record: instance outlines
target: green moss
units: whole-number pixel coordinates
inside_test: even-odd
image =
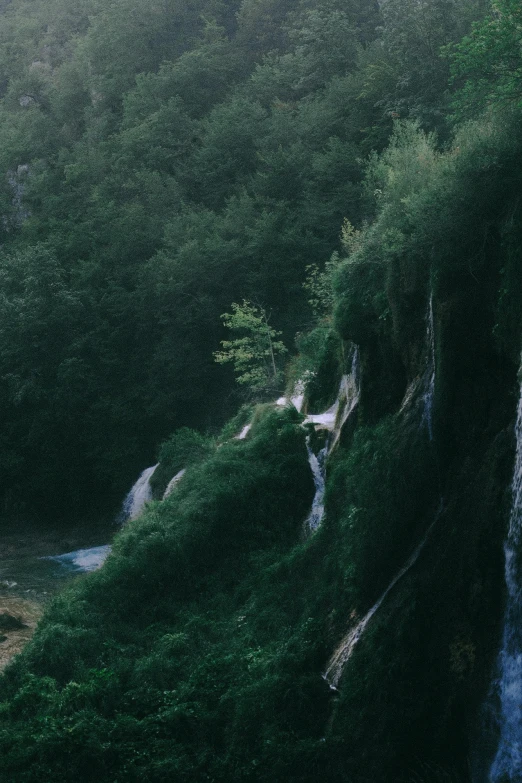
[[[340,379],[344,369],[344,346],[337,333],[330,327],[319,327],[306,335],[302,335],[298,343],[298,348],[305,356],[309,356],[312,360],[310,376],[306,385],[307,405],[309,412],[320,412],[325,410],[334,402],[337,397]]]
[[[154,498],[158,499],[162,497],[169,482],[180,470],[185,469],[209,456],[215,447],[212,441],[194,430],[185,427],[178,430],[165,442],[160,446],[159,455],[159,464],[151,478],[151,486]]]
[[[256,408],[253,404],[243,404],[236,415],[229,419],[222,429],[217,439],[220,443],[231,439],[238,435],[246,424],[250,422]]]
[[[361,251],[342,264],[336,276],[337,305],[335,315],[335,325],[344,340],[350,340],[363,348],[377,334],[382,334],[389,314],[385,288],[386,274],[386,265],[380,245],[374,242],[368,241],[368,245]]]

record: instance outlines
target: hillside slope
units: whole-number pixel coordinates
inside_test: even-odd
[[[96,441],[108,409],[126,425],[139,406],[161,413],[174,393],[195,403],[219,397],[197,357],[211,364],[221,307],[264,290],[277,328],[298,330],[298,353],[286,365],[288,400],[304,387],[304,406],[272,402],[282,390],[267,386],[217,432],[178,428],[162,446],[153,484],[155,499],[116,536],[112,553],[100,570],[79,579],[51,603],[32,640],[0,680],[0,774],[10,783],[171,781],[377,783],[516,782],[520,726],[521,645],[518,639],[522,440],[520,370],[522,319],[522,136],[520,130],[520,7],[514,0],[503,0],[454,47],[443,23],[454,4],[435,3],[430,30],[437,30],[438,102],[423,103],[422,69],[402,105],[397,78],[407,61],[400,40],[413,57],[409,24],[400,37],[392,13],[411,6],[390,1],[380,8],[385,29],[374,44],[375,18],[353,3],[358,64],[341,78],[334,56],[316,33],[328,22],[326,40],[346,21],[338,7],[288,9],[267,3],[261,36],[255,3],[219,19],[234,41],[259,57],[249,74],[257,99],[241,87],[203,117],[197,107],[180,113],[180,99],[162,91],[172,74],[167,64],[138,79],[122,104],[110,103],[110,132],[98,149],[126,166],[122,150],[142,133],[157,131],[166,110],[190,139],[195,123],[206,129],[196,146],[198,202],[171,220],[153,257],[137,262],[139,286],[115,255],[111,261],[122,277],[103,276],[96,250],[78,266],[82,290],[69,286],[74,276],[66,264],[77,226],[117,256],[123,245],[100,238],[98,220],[87,210],[63,246],[51,239],[27,249],[24,237],[57,224],[40,213],[26,219],[4,260],[5,313],[17,302],[28,329],[11,350],[18,360],[29,343],[49,361],[63,324],[90,311],[95,335],[111,334],[93,365],[64,359],[52,371],[87,384],[97,401],[82,424]],[[409,119],[385,115],[388,131],[376,121],[357,143],[359,151],[374,149],[364,162],[345,152],[353,137],[321,135],[317,128],[344,123],[328,101],[361,81],[363,72],[396,87],[389,94]],[[101,358],[113,367],[131,324],[143,337],[144,376],[139,361],[130,363],[129,407],[86,372]],[[338,213],[317,196],[307,201],[314,172],[337,169],[334,160],[357,164],[356,192],[341,175]],[[163,372],[171,315],[180,327],[172,361],[193,369],[172,391]],[[42,376],[4,375],[5,389],[19,389],[8,405],[39,400]],[[25,338],[37,332],[47,298],[56,303],[44,347]],[[83,138],[84,165],[66,163],[66,181],[88,175],[96,156]],[[100,299],[111,318],[105,323],[87,297],[93,279],[112,293]],[[157,333],[129,317],[137,300],[140,312],[158,312]],[[231,153],[246,153],[239,163],[223,152],[232,128],[246,123]],[[289,49],[278,39],[281,17],[301,23],[288,31]],[[102,198],[112,219],[132,206]],[[127,442],[115,436],[114,451],[95,464],[108,466]],[[112,73],[99,100],[101,106],[122,74]],[[354,224],[345,219],[349,193],[356,193]],[[326,238],[325,215],[330,213],[338,251]],[[279,102],[265,102],[263,90],[276,82]],[[449,62],[453,64],[453,94],[444,93]],[[380,70],[379,46],[389,55],[390,70]],[[189,291],[198,304],[176,309]],[[221,151],[214,159],[205,145],[210,139]],[[106,187],[121,186],[112,168]],[[146,435],[165,438],[163,424]],[[99,40],[88,33],[80,51]],[[243,249],[257,247],[242,267]],[[441,109],[451,107],[453,130]],[[218,419],[234,404],[222,401]],[[93,186],[91,207],[103,189]],[[68,336],[85,337],[70,324]],[[141,397],[140,377],[151,397]]]

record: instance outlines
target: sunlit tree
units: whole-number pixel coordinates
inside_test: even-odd
[[[276,339],[282,334],[270,326],[265,309],[244,299],[242,304],[232,303],[232,313],[225,313],[221,317],[226,327],[243,335],[229,341],[222,341],[223,351],[214,352],[215,361],[222,364],[232,362],[238,383],[249,387],[255,391],[277,386],[281,374],[275,359],[288,351],[283,343]]]

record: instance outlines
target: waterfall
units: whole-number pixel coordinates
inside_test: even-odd
[[[296,408],[298,412],[301,412],[304,403],[305,383],[303,380],[298,380],[295,386],[294,391],[290,399],[290,401],[295,408]]]
[[[308,424],[311,423],[325,429],[330,430],[334,429],[339,407],[339,396],[333,405],[326,411],[320,414],[311,414],[307,415],[304,424]],[[344,379],[344,375],[341,384],[340,391],[341,391]]]
[[[315,455],[310,446],[310,434],[306,440],[307,452],[316,490],[310,512],[305,523],[305,530],[313,532],[320,526],[324,513],[324,498],[326,479],[326,462],[329,455],[337,444],[343,427],[358,402],[360,393],[359,384],[359,357],[358,348],[354,347],[350,374],[342,377],[337,398],[333,406],[322,414],[308,415],[305,420],[304,425],[311,423],[322,429],[326,429],[330,431],[324,447]]]
[[[343,638],[331,657],[323,677],[329,685],[331,689],[336,690],[342,675],[345,666],[358,642],[362,636],[368,624],[388,595],[405,574],[410,570],[417,560],[442,510],[442,500],[436,515],[424,537],[401,570],[395,576],[376,602],[366,614]]]
[[[501,706],[499,746],[490,771],[490,783],[504,782],[520,783],[522,779],[522,574],[520,554],[522,523],[522,385],[521,388],[515,429],[516,437],[516,454],[512,486],[512,505],[507,539],[505,543],[505,574],[507,594],[502,645],[498,662],[499,676],[496,686]]]
[[[245,439],[247,435],[251,428],[251,424],[249,423],[244,426],[241,431],[236,437],[235,435],[235,439],[240,440],[241,440]]]
[[[305,390],[305,379],[299,379],[296,383],[290,398],[283,396],[279,398],[275,401],[275,405],[283,407],[291,403],[300,413],[304,402]],[[307,372],[305,376],[309,375]]]
[[[322,521],[324,514],[325,472],[325,465],[328,452],[328,444],[323,447],[316,456],[310,446],[310,434],[306,439],[306,445],[308,454],[309,462],[312,472],[315,488],[315,493],[312,504],[311,510],[305,524],[306,529],[313,532],[318,528]]]
[[[307,415],[303,425],[311,423],[325,429],[330,430],[332,434],[330,438],[329,451],[331,451],[333,447],[337,442],[342,428],[349,416],[356,406],[358,402],[360,393],[359,384],[359,351],[355,346],[353,354],[350,372],[348,375],[343,375],[336,400],[332,406],[325,413]]]
[[[435,387],[435,339],[434,326],[433,303],[433,294],[430,293],[426,323],[426,340],[428,352],[428,360],[426,369],[423,376],[422,383],[423,392],[422,397],[423,406],[422,425],[426,424],[430,441],[433,439],[433,407]]]
[[[150,484],[150,480],[159,463],[151,467],[145,469],[140,475],[138,479],[131,489],[124,501],[120,518],[122,522],[137,518],[141,513],[146,502],[152,500],[152,494]]]
[[[353,353],[351,369],[349,375],[343,376],[339,393],[339,398],[340,413],[336,421],[329,446],[329,453],[333,450],[338,441],[345,423],[359,402],[360,393],[359,370],[359,351],[356,345]]]
[[[167,498],[181,479],[185,473],[187,469],[181,469],[169,482],[165,490],[162,498],[163,500]]]

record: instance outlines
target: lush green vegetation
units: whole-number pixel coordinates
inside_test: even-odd
[[[388,0],[384,4],[262,0],[227,3],[120,0],[116,3],[14,0],[1,11],[0,165],[4,166],[0,322],[0,405],[6,424],[0,443],[5,509],[19,513],[37,506],[46,514],[80,508],[92,491],[106,508],[160,448],[151,504],[118,535],[106,565],[54,599],[34,638],[0,682],[0,772],[10,783],[172,781],[355,783],[469,782],[476,730],[498,644],[503,596],[502,544],[508,513],[522,320],[522,162],[519,3],[503,0],[493,4]],[[314,492],[300,413],[268,402],[284,389],[267,344],[279,335],[289,350],[287,388],[304,377],[309,411],[330,406],[358,345],[361,397],[327,462],[325,522],[311,537],[302,530]],[[337,691],[320,677],[343,635],[370,609],[423,540],[419,558],[387,596],[346,665]],[[250,389],[243,395],[213,357],[223,347]],[[160,500],[170,479],[184,467],[187,473],[165,501]],[[253,425],[246,440],[235,439],[246,423]]]
[[[104,508],[119,500],[141,467],[152,462],[157,445],[180,426],[218,429],[239,403],[231,371],[215,366],[211,356],[228,336],[219,316],[246,298],[264,308],[287,347],[313,320],[302,285],[309,265],[321,267],[340,246],[340,227],[345,217],[357,226],[375,212],[361,187],[366,155],[385,146],[395,117],[417,117],[444,137],[449,134],[445,114],[449,60],[439,58],[439,46],[457,42],[482,10],[478,0],[461,9],[454,3],[389,0],[381,13],[376,3],[359,0],[314,3],[278,0],[233,2],[120,0],[108,6],[95,0],[72,4],[67,0],[12,1],[2,7],[0,31],[0,192],[3,289],[0,318],[6,332],[0,347],[0,408],[7,425],[0,447],[3,507],[11,513],[78,514],[95,493]],[[43,307],[51,311],[48,337],[31,338]],[[33,275],[35,264],[50,270],[44,281]],[[51,337],[54,320],[63,324],[61,336]],[[24,324],[11,335],[13,320]]]

